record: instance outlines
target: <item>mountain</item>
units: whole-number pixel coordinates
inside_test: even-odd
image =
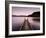
[[[40,11],[36,12],[35,11],[32,15],[28,15],[28,17],[40,17]]]
[[[36,12],[34,12],[31,16],[31,14],[27,16],[25,15],[11,15],[14,17],[40,17],[40,11]]]
[[[14,17],[26,17],[28,16],[22,15],[11,15]]]

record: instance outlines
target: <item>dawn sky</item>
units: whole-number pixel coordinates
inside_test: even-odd
[[[40,11],[40,8],[28,7],[12,7],[12,14],[15,15],[28,15],[33,13],[34,12]]]

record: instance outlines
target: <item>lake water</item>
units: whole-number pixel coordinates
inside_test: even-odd
[[[24,20],[27,20],[27,18],[30,24],[31,27],[32,25],[32,30],[40,30],[40,18],[38,17],[12,17],[12,30],[15,31],[19,31],[21,27],[23,24]],[[34,19],[36,20],[33,20]]]

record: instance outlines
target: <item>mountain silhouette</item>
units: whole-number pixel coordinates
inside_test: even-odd
[[[35,11],[32,15],[28,15],[28,17],[40,17],[40,11],[36,12]]]
[[[25,15],[11,15],[14,17],[40,17],[40,11],[36,12],[34,12],[31,16],[31,14],[27,16]]]

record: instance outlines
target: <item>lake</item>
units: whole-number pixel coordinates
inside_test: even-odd
[[[29,29],[29,30],[40,30],[40,17],[12,17],[12,31],[20,31],[20,30],[23,30],[21,29],[23,25],[24,27],[26,27],[26,26],[30,26],[29,28],[31,28],[32,27],[32,29]],[[24,23],[25,20],[28,20],[28,22],[27,21]],[[24,25],[26,23],[26,25]],[[24,28],[25,31],[25,28]],[[27,22],[27,23],[26,22]],[[28,24],[29,23],[29,24]]]

